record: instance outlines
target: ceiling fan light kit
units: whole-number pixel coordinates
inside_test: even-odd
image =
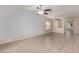
[[[44,14],[44,11],[38,11],[37,14]]]

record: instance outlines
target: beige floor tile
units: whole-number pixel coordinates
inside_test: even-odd
[[[0,45],[0,52],[8,52],[6,53],[13,52],[24,53],[28,52],[26,53],[33,53],[31,52],[36,53],[40,52],[39,53],[45,52],[43,53],[53,53],[51,52],[56,53],[66,53],[79,52],[79,38],[78,40],[79,36],[79,35],[75,35],[69,39],[65,39],[63,34],[57,34],[53,33],[55,34],[49,34],[36,37],[30,39],[26,39],[13,42]]]

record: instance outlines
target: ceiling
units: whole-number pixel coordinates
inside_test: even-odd
[[[79,15],[79,5],[43,5],[43,7],[41,9],[43,10],[47,8],[51,8],[52,10],[53,11],[49,12],[49,16],[48,14],[47,17],[52,18],[56,16],[60,16],[69,17],[78,17]],[[38,11],[37,10],[36,7],[39,5],[26,5],[28,6],[23,6],[23,8],[25,8],[27,10],[34,12]]]

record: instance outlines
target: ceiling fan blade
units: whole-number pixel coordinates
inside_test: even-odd
[[[43,11],[51,11],[51,9],[46,9]]]
[[[48,13],[44,12],[44,14],[48,15]]]
[[[35,8],[39,9],[41,8],[37,7]]]
[[[40,6],[36,7],[37,9],[41,9],[42,5],[38,5]]]

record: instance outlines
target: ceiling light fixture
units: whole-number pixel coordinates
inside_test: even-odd
[[[38,11],[37,14],[44,14],[44,11]]]

